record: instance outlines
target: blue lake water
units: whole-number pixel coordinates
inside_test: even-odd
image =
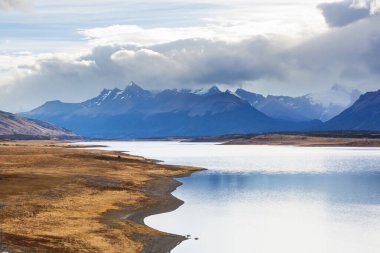
[[[272,253],[276,252],[303,253],[307,252],[330,253],[380,253],[380,148],[310,148],[287,146],[225,146],[212,143],[146,142],[102,142],[97,144],[108,145],[105,149],[125,151],[132,154],[161,160],[167,164],[190,165],[203,167],[209,170],[179,180],[185,183],[174,192],[175,196],[185,201],[185,204],[175,211],[146,218],[145,222],[150,226],[163,231],[184,235],[191,235],[192,239],[184,242],[174,249],[173,253],[208,253],[213,252],[226,253],[236,252],[243,253],[247,252]]]

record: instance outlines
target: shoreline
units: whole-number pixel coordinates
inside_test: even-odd
[[[194,137],[187,140],[184,142],[211,142],[218,143],[222,145],[282,145],[308,147],[380,147],[380,132],[362,131],[323,131],[321,132],[287,132],[267,133],[245,134],[230,134],[215,136]]]
[[[156,205],[146,208],[142,208],[129,213],[128,217],[120,217],[123,219],[129,220],[145,226],[149,226],[144,222],[145,218],[153,215],[157,215],[174,211],[186,203],[182,200],[177,198],[172,193],[183,184],[175,178],[182,177],[186,177],[190,176],[194,173],[200,172],[204,170],[204,169],[197,171],[182,175],[174,178],[172,177],[160,177],[153,180],[149,185],[147,191],[150,192],[152,197],[159,201]],[[184,241],[190,239],[182,235],[172,234],[167,232],[159,231],[167,234],[164,236],[156,236],[152,238],[144,238],[144,244],[145,246],[141,253],[165,253],[169,252]],[[149,228],[155,229],[156,228],[151,227]]]
[[[99,149],[72,148],[71,143],[55,143],[47,141],[38,141],[22,142],[0,142],[0,165],[4,164],[12,158],[16,163],[5,170],[0,168],[0,203],[4,211],[0,216],[0,227],[2,231],[3,244],[9,253],[20,252],[118,252],[167,253],[188,238],[184,236],[171,234],[148,227],[144,222],[145,217],[175,210],[182,205],[183,201],[173,196],[172,192],[183,184],[175,179],[188,176],[204,169],[195,167],[160,164],[156,161],[115,151],[106,151]],[[25,210],[15,211],[21,202]],[[73,172],[72,164],[81,163]],[[44,217],[52,217],[56,224],[52,223]],[[63,157],[67,164],[56,161]],[[22,162],[18,162],[21,156],[25,156]],[[40,161],[35,161],[35,156],[39,156]],[[25,198],[25,192],[31,197]],[[51,166],[58,168],[52,171]],[[65,207],[60,207],[63,201]],[[50,161],[51,165],[44,163]]]
[[[313,136],[303,135],[281,134],[264,134],[266,135],[261,135],[250,137],[225,140],[220,145],[272,145],[289,146],[312,147],[380,147],[380,138],[351,138],[335,137]]]
[[[156,205],[151,208],[147,208],[139,210],[131,214],[127,219],[143,225],[148,226],[144,221],[147,217],[160,214],[174,211],[184,204],[184,201],[174,197],[172,193],[180,186],[183,184],[173,178],[161,178],[156,180],[152,183],[151,190],[154,192],[159,190],[159,193],[154,194],[155,197],[161,199],[160,203]],[[145,243],[145,247],[141,253],[150,253],[154,252],[161,253],[166,253],[172,250],[181,243],[187,239],[185,236],[173,234],[167,234],[170,236],[159,236],[151,238],[146,238]],[[190,174],[185,176],[192,176]]]

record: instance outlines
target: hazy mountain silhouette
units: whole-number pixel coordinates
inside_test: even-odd
[[[355,89],[351,90],[337,84],[332,86],[330,90],[321,93],[309,94],[297,97],[281,96],[274,96],[270,95],[266,96],[247,91],[243,89],[237,89],[235,93],[241,98],[246,100],[255,108],[273,118],[294,121],[305,121],[317,119],[322,121],[326,121],[337,115],[355,102],[359,97],[361,93]]]
[[[337,116],[327,122],[323,126],[323,130],[363,130],[380,131],[380,89],[379,91],[366,93],[363,95],[350,107]]]
[[[303,130],[319,125],[320,121],[302,122],[293,122],[271,118],[253,107],[246,101],[228,91],[222,92],[216,86],[204,92],[193,92],[189,90],[166,90],[156,93],[144,89],[132,82],[123,90],[117,89],[109,90],[105,89],[96,97],[81,103],[65,103],[58,101],[51,101],[25,114],[26,116],[50,122],[72,130],[83,136],[103,138],[126,138],[149,137],[215,135],[237,133],[246,133],[276,131],[290,131]]]

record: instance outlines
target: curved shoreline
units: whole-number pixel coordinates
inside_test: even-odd
[[[150,216],[157,215],[174,211],[185,203],[183,200],[176,198],[173,194],[174,191],[183,184],[175,179],[177,178],[190,176],[194,173],[203,171],[207,169],[197,167],[195,171],[190,171],[174,177],[160,176],[150,181],[145,190],[145,192],[148,196],[160,201],[156,205],[145,207],[133,211],[127,210],[129,209],[121,210],[124,214],[112,212],[104,214],[105,217],[110,215],[116,218],[128,220],[151,228],[158,231],[160,231],[145,224],[145,218]],[[185,236],[161,231],[164,235],[153,236],[144,238],[138,238],[138,240],[143,242],[144,246],[143,250],[139,253],[166,253],[170,252],[181,243],[189,239]],[[78,147],[78,149],[94,148],[99,151],[112,152],[118,154],[125,154],[143,159],[154,163],[160,165],[159,163],[164,161],[148,158],[143,156],[135,155],[128,151],[120,151],[122,150],[111,151],[103,150],[99,148],[110,146],[96,145],[89,145],[91,146]],[[165,164],[168,166],[177,166],[175,165]],[[178,166],[179,167],[185,167],[183,166]],[[126,215],[125,213],[130,213]]]
[[[132,212],[125,210],[129,214],[128,217],[120,217],[118,218],[129,220],[156,230],[156,229],[147,225],[144,220],[150,216],[166,213],[174,211],[184,204],[185,202],[177,198],[172,194],[176,189],[182,185],[182,183],[172,177],[160,177],[151,181],[147,190],[145,191],[153,198],[160,201],[158,204],[145,208],[141,208]],[[177,246],[188,238],[182,235],[170,234],[170,233],[161,231],[165,235],[142,238],[138,239],[144,243],[144,248],[140,253],[165,253],[170,252]],[[184,177],[191,176],[194,172],[189,173],[178,177]]]
[[[126,219],[148,226],[144,221],[145,218],[154,215],[170,212],[175,210],[185,203],[181,200],[173,196],[172,194],[178,187],[183,184],[173,178],[159,178],[152,182],[151,189],[154,197],[160,199],[160,203],[157,205],[150,208],[146,208],[138,211],[134,213]],[[151,253],[155,252],[160,253],[166,253],[172,250],[182,242],[188,238],[184,236],[172,234],[167,234],[167,236],[158,236],[151,238],[147,238],[144,243],[145,247],[141,253]],[[160,191],[157,193],[156,191]]]
[[[69,253],[96,252],[160,253],[169,252],[187,238],[183,236],[162,232],[148,226],[143,222],[146,217],[175,210],[185,202],[171,195],[182,183],[175,178],[189,176],[193,173],[204,169],[194,167],[160,164],[156,161],[119,152],[96,149],[73,149],[73,143],[68,144],[43,141],[35,142],[0,142],[0,165],[5,165],[0,170],[0,201],[2,205],[2,212],[0,216],[0,226],[2,230],[3,243],[10,252],[65,252]]]
[[[159,199],[161,201],[156,205],[145,208],[141,208],[137,210],[131,211],[127,209],[119,213],[112,212],[104,215],[110,215],[122,219],[129,220],[156,230],[156,229],[147,225],[144,220],[150,216],[171,212],[177,209],[185,203],[183,200],[176,198],[173,194],[174,191],[183,184],[175,179],[177,178],[190,176],[194,173],[206,170],[202,168],[198,168],[197,171],[190,171],[187,173],[173,177],[165,177],[161,176],[151,180],[148,186],[145,190],[145,192],[155,199]],[[166,234],[163,236],[157,236],[149,238],[145,238],[144,243],[145,246],[141,253],[165,253],[170,252],[177,246],[188,238],[185,236],[173,234],[161,231]],[[123,151],[119,150],[115,151],[107,151],[98,148],[106,147],[110,146],[96,145],[89,145],[82,147],[78,147],[78,149],[89,148],[94,148],[99,151],[114,152],[118,154],[127,154],[136,157],[158,164],[163,161],[148,158],[143,156],[135,155],[128,151]],[[176,165],[168,165],[172,167]],[[129,213],[126,217],[125,213]]]

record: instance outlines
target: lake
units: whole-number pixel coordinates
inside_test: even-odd
[[[188,165],[204,167],[209,170],[179,180],[184,183],[173,194],[186,203],[175,211],[145,218],[146,224],[163,231],[184,235],[191,235],[191,239],[184,242],[171,252],[178,253],[210,253],[253,252],[266,253],[279,252],[300,253],[311,252],[326,253],[376,253],[380,252],[380,149],[376,148],[307,147],[279,146],[257,146],[219,145],[215,143],[158,142],[100,142],[94,143],[109,146],[103,149],[124,151],[149,158],[158,159],[168,164]]]

